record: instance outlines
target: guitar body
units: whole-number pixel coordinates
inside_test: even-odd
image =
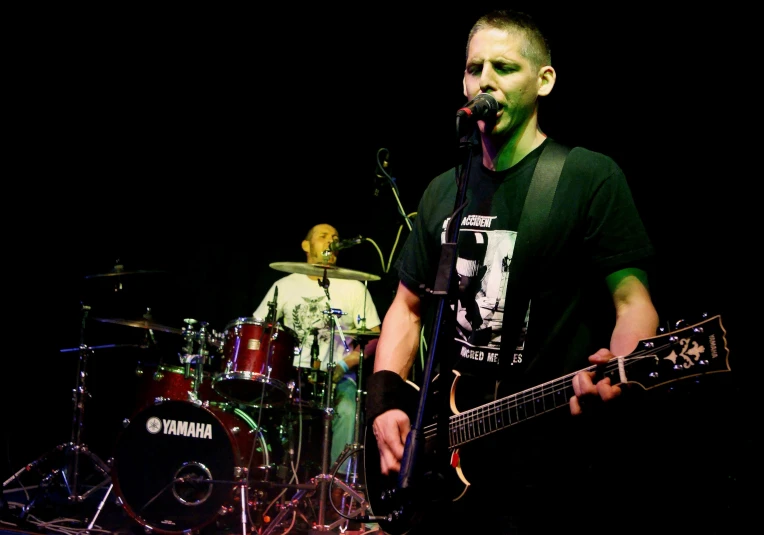
[[[726,335],[719,316],[713,316],[689,327],[641,341],[638,350],[628,356],[616,358],[602,366],[592,366],[517,393],[484,402],[459,395],[472,378],[453,376],[449,382],[436,377],[428,391],[423,424],[415,443],[419,445],[407,486],[395,474],[381,475],[378,447],[372,430],[367,428],[364,437],[364,464],[368,498],[372,514],[385,532],[391,535],[404,535],[421,522],[428,512],[447,514],[449,502],[459,501],[469,494],[471,486],[489,484],[493,489],[514,466],[537,478],[545,477],[538,470],[544,466],[528,462],[544,446],[552,446],[552,451],[571,453],[570,434],[553,425],[550,435],[539,432],[550,419],[539,419],[541,415],[553,413],[563,418],[558,421],[567,421],[569,399],[573,396],[572,379],[581,371],[596,372],[599,377],[609,377],[612,385],[621,384],[648,390],[687,379],[715,373],[730,371]],[[518,441],[515,435],[504,432],[505,428],[530,420],[534,421],[523,426],[523,438]],[[515,456],[507,440],[509,436],[522,444],[522,455]],[[407,407],[406,411],[412,420],[418,407]],[[509,497],[513,492],[503,488],[501,497]],[[480,391],[470,386],[468,392]]]
[[[374,517],[390,517],[385,520],[377,520],[381,528],[389,535],[403,535],[419,524],[424,516],[433,508],[460,498],[467,491],[467,486],[459,477],[459,471],[451,466],[451,453],[448,448],[446,431],[437,432],[447,428],[449,414],[444,410],[437,410],[448,406],[451,385],[437,377],[433,380],[428,393],[428,400],[419,441],[420,447],[414,461],[414,469],[409,479],[410,485],[406,488],[401,488],[398,473],[382,474],[378,447],[371,426],[367,426],[364,435],[364,462],[367,497]],[[413,423],[417,406],[403,408]]]

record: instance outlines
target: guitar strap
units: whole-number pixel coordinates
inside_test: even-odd
[[[535,275],[540,272],[537,268],[541,250],[547,238],[546,233],[549,216],[560,176],[567,156],[571,148],[556,142],[550,138],[543,150],[536,165],[523,206],[517,232],[517,237],[511,261],[505,298],[505,309],[503,331],[507,336],[502,336],[505,342],[502,348],[499,362],[504,371],[508,371],[516,348],[511,341],[517,340],[524,324],[532,291],[536,288]]]

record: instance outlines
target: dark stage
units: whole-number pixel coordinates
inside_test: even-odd
[[[343,238],[366,238],[340,255],[341,267],[375,276],[367,285],[383,318],[398,284],[393,264],[409,232],[402,214],[413,214],[428,181],[455,164],[454,115],[462,104],[465,38],[474,19],[493,3],[457,7],[376,6],[367,14],[326,5],[257,8],[257,13],[199,7],[52,7],[17,20],[25,36],[17,84],[24,121],[13,132],[11,148],[22,162],[9,172],[4,221],[5,341],[0,479],[4,484],[1,532],[82,532],[93,518],[110,484],[104,484],[80,503],[70,503],[59,481],[76,474],[83,493],[105,481],[96,457],[109,473],[115,458],[131,502],[121,507],[112,488],[91,532],[142,533],[145,527],[126,510],[151,499],[149,488],[165,486],[164,465],[195,459],[228,473],[239,447],[271,466],[255,480],[249,525],[262,535],[266,523],[257,517],[289,482],[291,446],[304,444],[299,485],[321,474],[323,426],[314,400],[300,428],[293,408],[260,410],[222,400],[210,387],[220,357],[219,338],[236,319],[250,316],[272,283],[284,274],[270,264],[306,261],[299,244],[310,227],[323,221],[335,225]],[[666,330],[698,321],[705,314],[722,316],[731,372],[691,380],[693,388],[676,399],[657,393],[635,421],[617,418],[605,434],[619,432],[618,463],[609,476],[620,486],[643,486],[641,517],[653,511],[648,495],[663,504],[659,510],[686,517],[696,533],[733,533],[753,516],[753,474],[760,471],[759,417],[754,411],[754,324],[748,302],[755,299],[752,261],[759,228],[749,223],[754,165],[747,163],[738,121],[748,120],[734,74],[745,70],[730,64],[738,55],[741,19],[758,20],[751,10],[729,4],[707,11],[631,5],[616,9],[582,5],[555,6],[521,2],[550,32],[557,83],[540,106],[539,125],[552,138],[610,155],[623,168],[660,259],[649,287]],[[215,438],[198,451],[198,442],[151,444],[131,430],[151,419],[205,424]],[[185,399],[190,385],[180,358],[190,352],[210,351],[196,396],[214,409],[185,401],[177,417],[149,404],[158,390]],[[243,525],[236,511],[218,518],[212,510],[190,514],[179,497],[165,509],[178,508],[174,532],[193,529],[237,533]],[[301,501],[292,533],[303,533],[319,516],[316,495]],[[46,476],[50,485],[22,521],[19,508],[30,504]],[[213,494],[204,507],[234,504],[240,498]],[[86,446],[72,474],[70,444]],[[377,165],[387,155],[390,180],[378,177]],[[174,489],[178,494],[206,492],[205,484]],[[614,488],[604,488],[593,505],[614,499]],[[554,443],[564,452],[577,437],[566,436]]]

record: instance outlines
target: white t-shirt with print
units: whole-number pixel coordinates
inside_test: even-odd
[[[356,280],[340,279],[328,279],[329,283],[326,291],[317,280],[310,279],[307,275],[294,273],[281,278],[272,285],[253,315],[256,319],[267,320],[269,309],[276,289],[278,287],[276,319],[293,332],[296,351],[293,363],[294,367],[311,368],[311,349],[314,337],[312,330],[317,327],[319,354],[322,370],[326,371],[329,358],[332,318],[339,320],[339,330],[335,324],[334,350],[334,363],[338,362],[353,348],[350,336],[340,337],[340,331],[362,328],[360,321],[365,318],[365,328],[370,329],[379,326],[381,322],[370,294],[364,283]],[[324,313],[331,308],[334,314]]]

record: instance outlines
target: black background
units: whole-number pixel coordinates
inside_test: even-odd
[[[15,44],[14,110],[22,116],[9,147],[19,162],[5,179],[14,182],[6,197],[6,339],[3,479],[50,448],[70,440],[79,344],[121,346],[96,350],[89,359],[84,440],[100,457],[109,458],[119,423],[131,406],[135,363],[156,358],[135,347],[147,334],[143,329],[94,321],[106,317],[139,319],[149,306],[155,322],[180,330],[186,317],[207,322],[219,332],[233,319],[251,314],[272,282],[284,274],[269,267],[270,262],[305,262],[299,243],[312,224],[329,221],[346,237],[361,235],[372,240],[342,253],[341,265],[382,277],[368,285],[383,316],[397,281],[387,268],[408,234],[390,186],[374,182],[378,150],[386,148],[404,212],[412,213],[428,180],[454,163],[454,111],[463,104],[462,79],[466,34],[475,18],[492,4],[482,2],[470,7],[312,7],[243,11],[190,7],[32,12],[16,20],[23,36]],[[558,78],[553,93],[541,103],[540,126],[551,137],[611,155],[623,168],[662,260],[652,288],[664,325],[699,319],[701,313],[723,314],[734,371],[742,380],[747,372],[740,299],[748,265],[734,243],[752,232],[742,224],[749,173],[736,137],[738,68],[732,64],[738,45],[735,24],[751,15],[730,5],[725,12],[669,11],[643,4],[615,7],[526,7],[547,28]],[[157,332],[160,359],[176,359],[180,336]],[[159,271],[119,277],[92,277],[109,272],[118,263],[127,271]],[[82,303],[92,308],[82,330]]]

